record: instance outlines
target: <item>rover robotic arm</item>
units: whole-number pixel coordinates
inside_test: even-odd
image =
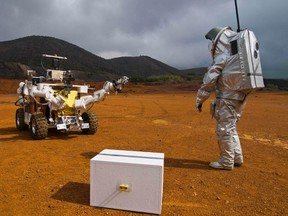
[[[36,85],[26,82],[20,82],[17,92],[22,98],[24,95],[31,96],[35,101],[35,102],[41,105],[49,105],[50,110],[59,110],[64,108],[66,102],[65,97],[60,94],[56,93],[53,89],[54,85],[49,83],[39,83]],[[106,81],[103,86],[103,88],[94,92],[93,95],[86,95],[79,98],[74,101],[75,109],[79,110],[83,109],[85,110],[88,105],[98,102],[103,101],[107,95],[111,92],[118,93],[127,82],[128,82],[129,78],[124,76],[116,81]],[[79,89],[79,93],[87,93],[88,86],[84,86],[74,85]],[[41,103],[37,101],[36,97],[40,97],[44,98],[47,103]]]
[[[93,95],[94,96],[90,95],[80,97],[80,98],[81,99],[75,100],[75,107],[77,110],[86,109],[87,106],[94,103],[99,102],[104,100],[106,96],[107,95],[111,92],[113,92],[117,94],[128,81],[130,79],[126,76],[123,76],[123,77],[119,79],[116,81],[106,81],[103,86],[103,88],[94,92]]]
[[[25,95],[31,97],[37,104],[42,105],[49,105],[50,109],[52,110],[56,110],[61,109],[64,107],[65,101],[64,97],[60,95],[55,96],[54,91],[49,85],[42,84],[34,85],[27,81],[25,82],[20,82],[19,85],[19,89],[18,87],[17,92],[20,96],[20,97],[24,98]],[[36,98],[36,97],[40,97],[45,98],[46,102],[47,103],[39,102]]]

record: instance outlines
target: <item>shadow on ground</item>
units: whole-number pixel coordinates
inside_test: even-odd
[[[89,206],[90,202],[90,185],[85,183],[69,182],[61,188],[54,194],[50,197],[56,200],[58,200],[68,202],[84,205]]]
[[[164,166],[167,167],[182,168],[199,169],[209,170],[210,169],[208,165],[210,163],[206,161],[196,160],[181,159],[171,158],[165,158],[164,161]]]

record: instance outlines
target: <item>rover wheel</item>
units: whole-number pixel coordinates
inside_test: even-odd
[[[19,130],[27,130],[29,126],[30,125],[27,125],[24,121],[24,108],[18,108],[16,111],[15,120],[16,118],[16,128]]]
[[[31,117],[30,126],[31,137],[36,140],[44,139],[48,134],[48,127],[47,120],[43,113],[39,112],[35,113],[33,113]]]
[[[89,123],[89,128],[85,129],[82,129],[82,132],[85,134],[95,134],[97,130],[98,126],[98,121],[97,116],[93,113],[89,111],[82,113],[83,122],[85,123]]]

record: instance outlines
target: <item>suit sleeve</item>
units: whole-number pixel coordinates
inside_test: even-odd
[[[211,67],[209,67],[207,72],[205,74],[203,81],[203,83],[197,93],[196,100],[196,106],[205,102],[210,96],[211,92],[215,91],[216,86],[218,78],[221,73],[223,69],[224,65],[223,63],[217,63],[219,64],[214,63]]]

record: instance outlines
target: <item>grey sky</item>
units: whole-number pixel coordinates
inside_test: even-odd
[[[237,27],[234,0],[98,0],[0,0],[0,41],[4,41],[32,35],[52,36],[70,42],[106,59],[122,56],[132,56],[147,55],[179,69],[208,66],[211,61],[208,50],[208,41],[203,37],[213,26],[231,26],[235,31]],[[287,38],[288,26],[287,22],[288,18],[287,12],[288,0],[238,0],[238,5],[241,27],[250,29],[254,31],[260,44],[262,65],[265,77],[288,78],[288,45]]]

